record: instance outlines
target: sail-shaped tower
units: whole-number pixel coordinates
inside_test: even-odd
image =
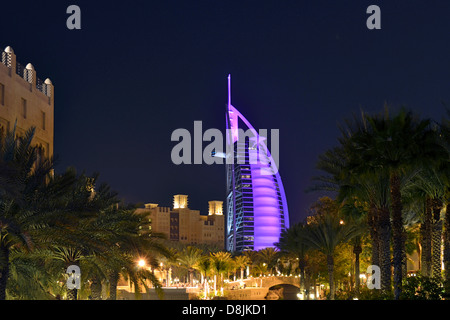
[[[225,238],[227,251],[240,252],[250,250],[258,250],[269,247],[274,247],[279,240],[282,230],[289,228],[289,217],[286,197],[283,185],[275,162],[267,147],[263,136],[259,134],[249,122],[231,103],[231,76],[228,74],[228,101],[226,109],[227,148],[226,157],[227,194],[226,203],[226,233]]]

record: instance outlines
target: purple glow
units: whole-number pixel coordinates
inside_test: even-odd
[[[276,164],[273,159],[265,144],[261,143],[258,147],[263,148],[263,153],[268,157],[257,164],[250,164],[251,175],[252,179],[253,203],[254,225],[254,250],[259,250],[268,247],[274,247],[274,243],[278,242],[282,229],[282,222],[281,220],[284,216],[284,227],[289,229],[289,217],[286,197],[283,185],[277,169],[275,174],[263,175],[261,169],[266,170],[263,172],[272,172],[268,163]],[[227,129],[231,129],[231,137],[228,137],[227,143],[235,143],[238,139],[238,119],[242,120],[248,128],[255,132],[256,138],[260,139],[259,135],[246,118],[235,108],[231,104],[231,76],[228,74],[228,88],[227,125]],[[277,194],[281,195],[281,211]],[[279,194],[277,191],[278,184]]]

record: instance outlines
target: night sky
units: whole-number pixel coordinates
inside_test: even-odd
[[[216,0],[200,1],[3,1],[0,10],[0,47],[12,46],[21,64],[32,63],[41,79],[50,78],[55,86],[55,153],[58,157],[57,173],[70,166],[87,173],[99,172],[101,181],[107,182],[127,202],[151,202],[166,206],[172,205],[172,195],[189,194],[190,208],[199,209],[206,214],[208,200],[225,200],[225,165],[173,165],[169,154],[175,143],[169,138],[176,128],[187,128],[192,134],[194,121],[203,120],[203,129],[214,128],[225,130],[225,105],[227,98],[227,74],[232,73],[232,103],[257,129],[280,129],[280,173],[287,193],[291,222],[298,222],[305,217],[309,206],[321,193],[304,194],[317,173],[314,168],[318,155],[337,143],[339,123],[364,109],[369,112],[381,112],[386,102],[396,108],[404,105],[423,116],[439,120],[445,113],[443,104],[450,105],[450,1],[442,1],[321,1],[220,1]],[[73,3],[81,8],[81,30],[66,29],[66,9]],[[368,30],[366,8],[373,3],[381,8],[381,30]]]

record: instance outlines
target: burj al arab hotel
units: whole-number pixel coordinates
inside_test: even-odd
[[[231,103],[231,76],[228,74],[228,101],[226,109],[227,149],[226,156],[227,160],[226,165],[227,190],[226,207],[226,223],[225,238],[227,251],[238,252],[253,250],[258,250],[269,247],[275,247],[275,243],[279,241],[281,232],[289,226],[289,217],[286,197],[283,185],[275,162],[266,145],[264,137],[256,131],[250,123]],[[244,132],[250,132],[254,135],[243,135]]]

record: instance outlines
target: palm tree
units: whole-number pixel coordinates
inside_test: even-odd
[[[150,264],[155,263],[162,259],[166,261],[174,261],[174,253],[165,246],[162,241],[166,239],[165,235],[151,231],[150,224],[147,219],[135,213],[135,207],[113,206],[97,215],[94,226],[93,227],[103,233],[106,241],[111,244],[106,250],[95,256],[99,258],[94,261],[100,263],[104,276],[102,280],[110,283],[110,300],[116,299],[116,290],[119,274],[128,273],[128,277],[139,281],[135,266],[137,257],[143,257],[150,261]],[[157,292],[161,297],[162,291],[158,288],[162,286],[153,274],[149,275],[143,275],[148,279],[157,290]]]
[[[442,174],[442,180],[445,186],[444,189],[444,201],[445,207],[443,223],[444,223],[443,242],[444,249],[443,251],[444,279],[448,287],[450,287],[450,265],[450,156],[450,120],[448,117],[450,114],[450,110],[447,108],[447,118],[442,119],[440,127],[440,142],[447,154],[447,157],[443,160],[439,170]]]
[[[188,246],[182,250],[179,255],[178,260],[181,265],[188,270],[189,274],[189,282],[192,287],[194,285],[193,280],[194,282],[194,271],[198,264],[201,260],[203,256],[203,251],[200,249],[192,246]]]
[[[219,283],[220,286],[223,286],[223,282],[224,274],[228,272],[232,261],[231,254],[228,252],[218,251],[220,252],[210,253],[211,262],[211,267],[214,273],[214,290],[216,293],[217,287],[217,275],[220,278]]]
[[[355,294],[359,299],[360,289],[360,255],[362,252],[362,236],[367,230],[366,220],[364,219],[367,212],[367,209],[360,203],[356,199],[356,201],[352,203],[348,203],[342,206],[341,211],[344,218],[342,221],[346,224],[350,224],[352,226],[361,233],[353,237],[351,240],[353,247],[353,252],[355,256]]]
[[[297,223],[292,226],[288,229],[283,230],[281,234],[279,243],[276,244],[280,251],[289,254],[295,255],[298,260],[298,266],[300,270],[300,288],[301,292],[306,292],[306,297],[309,297],[308,290],[306,290],[305,285],[307,261],[307,253],[309,249],[305,237],[307,231],[307,227],[306,223]]]
[[[251,262],[249,258],[247,256],[243,255],[239,255],[234,257],[234,264],[237,269],[240,269],[240,279],[243,280],[244,276],[244,270]]]
[[[54,209],[58,212],[63,209],[56,224],[48,224],[40,230],[39,238],[41,242],[41,247],[48,247],[48,258],[63,262],[65,270],[69,265],[76,265],[83,269],[82,278],[91,281],[92,296],[95,300],[100,297],[102,280],[106,279],[106,270],[108,255],[115,235],[120,234],[125,235],[129,230],[122,221],[131,222],[131,216],[125,216],[113,207],[116,202],[115,193],[111,192],[108,186],[104,185],[100,186],[95,194],[93,192],[96,178],[80,175],[70,187],[61,199],[57,199],[58,206]],[[68,299],[77,299],[77,289],[70,289],[68,293]],[[50,211],[49,205],[54,206],[54,204],[44,204],[44,209]],[[61,205],[62,200],[66,201],[65,206]]]
[[[53,174],[53,163],[51,159],[41,159],[37,162],[36,149],[31,145],[35,129],[30,129],[21,138],[16,138],[15,129],[0,138],[0,205],[0,299],[5,299],[7,290],[12,293],[10,297],[23,295],[23,291],[17,288],[17,284],[23,284],[26,279],[34,283],[29,283],[30,293],[40,297],[54,295],[44,287],[51,283],[49,287],[61,294],[61,287],[55,287],[54,283],[64,283],[65,271],[69,265],[77,265],[82,267],[82,283],[91,282],[91,296],[99,299],[102,285],[111,273],[111,279],[117,278],[117,273],[128,269],[132,279],[140,281],[139,275],[148,279],[158,286],[158,282],[153,276],[141,271],[133,273],[131,266],[137,249],[143,252],[151,251],[163,255],[167,253],[161,244],[156,241],[158,235],[142,232],[143,224],[140,217],[134,215],[134,210],[119,208],[116,195],[105,183],[94,189],[98,176],[77,175],[74,169],[69,168],[62,174]],[[77,299],[78,289],[74,289],[67,292],[68,299]],[[116,296],[114,287],[112,295]],[[37,273],[41,276],[36,279]]]
[[[390,117],[387,108],[385,114],[380,116],[367,116],[364,128],[352,136],[352,148],[356,149],[349,162],[349,168],[357,172],[365,172],[380,169],[388,170],[389,176],[389,183],[393,239],[394,292],[395,298],[399,299],[401,292],[404,259],[405,233],[403,224],[402,211],[403,207],[401,189],[401,181],[408,171],[426,164],[435,163],[443,159],[445,152],[438,142],[436,132],[431,126],[431,121],[427,119],[417,119],[412,113],[401,110],[395,117]]]
[[[109,187],[105,184],[101,185],[97,190],[93,192],[97,176],[89,177],[84,175],[71,179],[76,174],[70,170],[62,176],[56,175],[48,180],[45,188],[41,187],[35,201],[27,200],[36,210],[46,212],[47,218],[51,213],[58,216],[56,220],[46,219],[46,223],[40,222],[39,227],[30,233],[40,241],[38,247],[49,268],[59,268],[63,274],[69,265],[78,265],[82,270],[82,284],[89,280],[92,300],[101,298],[102,285],[111,277],[111,296],[115,299],[118,272],[124,269],[133,274],[130,278],[137,282],[141,281],[135,268],[134,258],[139,255],[138,248],[142,253],[152,249],[161,252],[161,245],[152,242],[157,238],[154,234],[149,235],[141,230],[143,224],[140,217],[134,214],[134,210],[121,208],[116,205],[118,201],[115,193],[110,191]],[[78,299],[78,289],[72,289],[67,292],[67,299]],[[155,281],[154,277],[139,271],[139,275]],[[159,282],[154,282],[155,287],[159,287]]]
[[[23,252],[22,250],[12,249],[10,253],[10,275],[8,280],[7,295],[8,299],[29,300],[44,300],[55,299],[63,295],[65,291],[65,287],[58,276],[61,270],[50,270],[44,265],[41,253],[37,249],[30,252]]]
[[[313,222],[309,224],[306,232],[305,239],[309,246],[320,251],[325,255],[326,255],[330,289],[330,299],[334,300],[335,295],[334,278],[334,258],[337,246],[349,240],[358,235],[360,231],[350,224],[342,224],[337,212],[328,212],[321,215],[316,216]]]
[[[253,274],[253,269],[254,265],[256,265],[258,258],[258,252],[253,250],[248,250],[250,251],[244,251],[243,254],[244,255],[250,260],[249,265],[250,269],[249,270],[249,274]]]
[[[367,212],[367,223],[370,227],[370,234],[372,242],[372,264],[380,266],[381,272],[381,291],[386,292],[391,291],[391,254],[390,249],[391,227],[391,223],[389,215],[389,177],[385,170],[377,169],[377,172],[357,172],[349,166],[349,160],[355,157],[354,152],[360,152],[353,147],[352,137],[366,128],[364,114],[362,120],[347,121],[347,127],[341,128],[342,135],[339,139],[340,145],[331,149],[320,155],[315,166],[325,174],[314,178],[316,184],[308,190],[313,191],[325,191],[337,194],[337,199],[339,203],[352,202],[357,199],[368,207]]]
[[[405,187],[404,193],[410,197],[415,201],[420,200],[423,204],[422,224],[420,228],[421,238],[420,242],[422,247],[421,254],[421,259],[422,275],[426,276],[441,277],[441,250],[442,228],[441,211],[446,188],[444,175],[435,168],[427,166],[420,169],[416,175],[409,182]]]
[[[267,247],[258,251],[258,260],[262,262],[267,264],[267,269],[271,274],[275,273],[276,265],[279,257],[279,253],[276,248],[271,247]]]
[[[168,256],[163,256],[159,259],[162,264],[163,264],[163,268],[166,272],[166,277],[165,275],[166,281],[166,286],[169,287],[170,285],[169,276],[173,266],[175,266],[178,260],[178,253],[176,249],[174,248],[168,248],[169,254]]]
[[[211,272],[212,268],[212,262],[209,256],[206,255],[201,258],[201,260],[197,263],[196,268],[201,274],[202,278],[202,282],[204,289],[204,295],[206,299],[208,295],[208,278]]]
[[[30,235],[30,231],[37,227],[35,223],[41,217],[46,213],[31,209],[27,203],[28,198],[33,192],[32,188],[40,186],[44,183],[44,179],[50,175],[52,167],[51,161],[43,161],[36,164],[36,148],[31,145],[35,130],[34,128],[28,129],[22,137],[16,138],[15,125],[13,130],[0,137],[0,181],[5,182],[0,189],[0,300],[6,299],[6,293],[8,281],[10,274],[10,255],[12,250],[16,249],[26,251],[31,251],[36,240]]]

